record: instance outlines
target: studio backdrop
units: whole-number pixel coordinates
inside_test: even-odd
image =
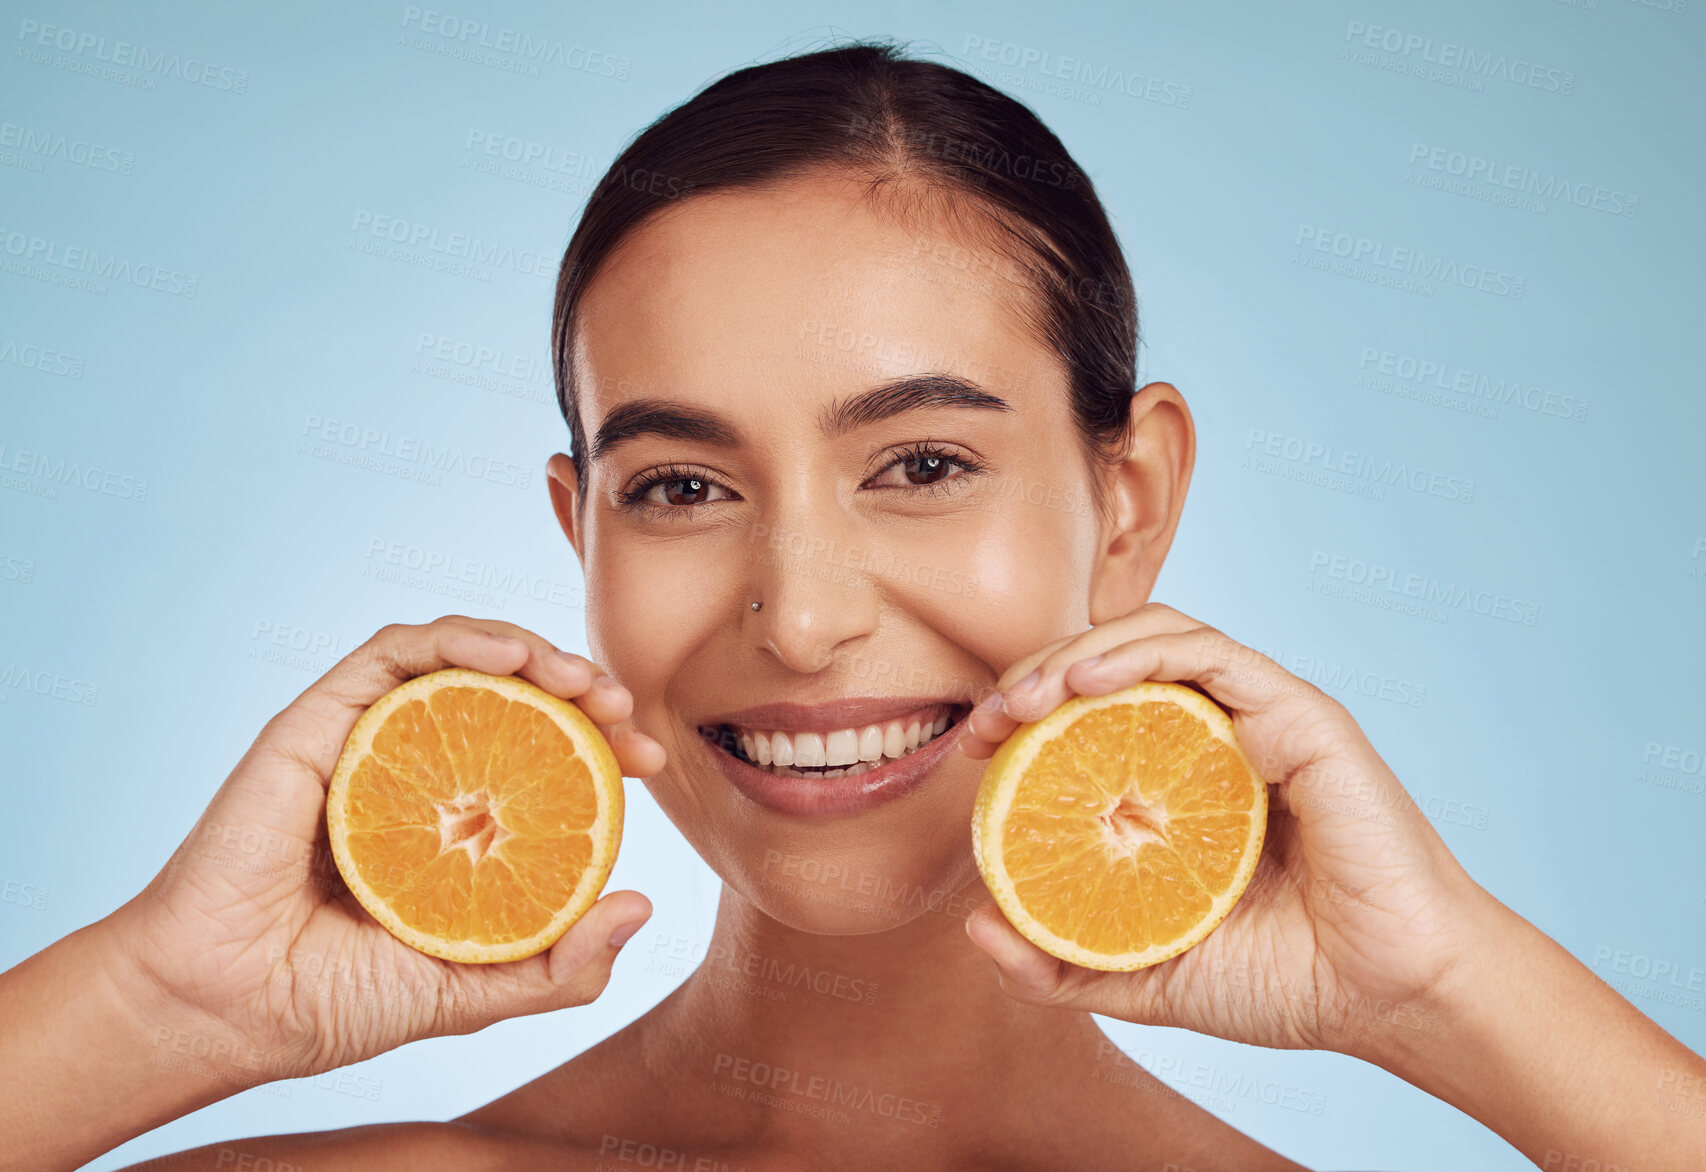
[[[713,79],[740,66],[852,37],[884,36],[983,78],[1035,108],[1092,176],[1134,268],[1143,337],[1140,378],[1178,386],[1200,429],[1190,500],[1154,597],[1226,631],[1344,702],[1470,872],[1694,1050],[1706,1049],[1706,682],[1706,404],[1700,374],[1705,9],[1684,0],[1043,4],[1009,0],[745,5],[492,3],[104,4],[7,0],[0,106],[0,717],[7,830],[0,848],[0,967],[13,964],[128,900],[158,870],[267,719],[381,625],[459,613],[509,620],[584,653],[583,578],[549,506],[543,465],[570,440],[555,403],[548,344],[556,267],[590,188],[633,133]],[[496,1097],[610,1034],[659,1001],[703,960],[720,883],[632,780],[627,829],[611,887],[645,891],[657,909],[595,1004],[415,1045],[328,1075],[256,1087],[145,1135],[90,1165],[103,1169],[229,1137],[455,1115]],[[1334,1054],[1266,1051],[1179,1031],[1105,1022],[1111,1037],[1164,1082],[1270,1146],[1313,1166],[1520,1169],[1528,1163],[1485,1128],[1380,1070]],[[852,360],[869,340],[807,322],[798,344]]]

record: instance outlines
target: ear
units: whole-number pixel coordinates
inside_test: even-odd
[[[547,462],[547,483],[553,509],[562,530],[584,566],[584,560],[579,522],[579,494],[575,460],[562,453],[556,453]]]
[[[1140,389],[1131,399],[1131,439],[1125,456],[1109,477],[1107,520],[1103,522],[1100,557],[1091,580],[1089,616],[1092,626],[1130,613],[1148,601],[1178,525],[1195,462],[1195,423],[1182,396],[1171,384],[1156,381]]]

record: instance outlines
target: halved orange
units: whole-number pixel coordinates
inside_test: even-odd
[[[1021,724],[988,761],[977,796],[973,824],[974,853],[984,880],[1006,918],[1027,939],[1057,958],[1088,968],[1113,971],[1137,970],[1170,958],[1202,941],[1225,917],[1250,882],[1264,841],[1268,800],[1265,784],[1237,744],[1230,717],[1205,695],[1178,683],[1148,681],[1103,696],[1073,696],[1038,722]]]
[[[598,727],[576,706],[516,677],[449,668],[414,678],[384,695],[359,718],[342,752],[329,788],[326,815],[330,844],[338,869],[357,900],[394,936],[422,952],[458,962],[501,962],[525,958],[548,948],[596,901],[614,863],[624,823],[621,768]]]

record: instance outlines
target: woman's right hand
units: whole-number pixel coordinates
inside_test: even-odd
[[[382,695],[413,677],[451,666],[520,676],[580,707],[608,738],[625,776],[646,777],[664,766],[664,748],[627,724],[633,697],[598,666],[512,624],[449,615],[427,625],[389,625],[345,658],[269,722],[216,794],[189,836],[146,889],[100,925],[124,956],[116,971],[138,984],[137,998],[164,1032],[160,1043],[220,1067],[219,1077],[238,1083],[301,1077],[366,1059],[418,1038],[472,1032],[501,1019],[588,1003],[603,991],[619,948],[650,917],[650,902],[636,891],[607,893],[550,949],[529,959],[502,964],[456,964],[416,951],[390,935],[350,894],[331,859],[323,821],[327,787],[347,737],[361,714]]]

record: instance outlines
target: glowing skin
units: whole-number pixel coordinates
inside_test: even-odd
[[[586,571],[590,653],[633,693],[633,727],[662,743],[668,763],[645,782],[660,806],[726,885],[702,971],[627,1030],[461,1122],[590,1144],[611,1133],[759,1157],[823,1152],[824,1122],[706,1090],[750,1061],[902,1096],[940,1114],[934,1126],[859,1113],[835,1135],[858,1166],[943,1166],[965,1158],[1104,1166],[1297,1167],[1164,1089],[1102,1037],[1090,1016],[1015,1003],[965,933],[965,915],[987,899],[970,853],[969,815],[982,764],[951,746],[911,794],[844,811],[793,813],[758,804],[732,783],[699,731],[705,723],[787,728],[757,706],[879,698],[904,707],[957,699],[956,720],[1020,657],[1145,602],[1174,533],[1195,454],[1191,417],[1173,387],[1155,383],[1133,398],[1134,438],[1112,481],[1108,517],[1097,514],[1062,367],[1016,312],[1026,294],[994,274],[1008,267],[962,229],[864,200],[862,186],[824,177],[690,200],[630,235],[587,292],[574,341],[582,423],[590,437],[623,405],[649,397],[717,413],[738,444],[644,434],[591,459],[583,501],[568,457],[550,462],[553,503]],[[900,377],[956,374],[1006,402],[1008,410],[937,405],[826,435],[819,422],[854,395]],[[797,990],[782,1000],[752,995],[740,973],[791,965],[864,983],[870,1003]],[[978,469],[894,463],[923,440]],[[622,495],[660,466],[675,480],[646,490],[653,511],[624,508]],[[792,725],[828,730],[862,722],[805,712]],[[821,340],[865,338],[853,355]]]
[[[596,280],[582,304],[575,356],[587,435],[623,402],[656,397],[717,411],[744,435],[738,448],[643,435],[592,461],[574,536],[587,575],[590,654],[635,694],[634,726],[664,744],[670,764],[647,783],[657,801],[710,866],[768,917],[814,932],[868,932],[894,926],[894,909],[835,906],[777,883],[776,854],[807,857],[841,875],[871,875],[900,890],[956,891],[975,877],[964,834],[981,766],[951,754],[911,799],[864,811],[855,828],[842,820],[801,821],[754,806],[713,768],[697,728],[706,716],[779,699],[808,703],[858,696],[978,699],[1015,658],[1090,624],[1091,574],[1102,546],[1062,367],[1012,312],[1017,291],[987,268],[969,273],[940,258],[970,256],[971,243],[942,239],[862,199],[857,186],[826,180],[697,199],[633,234]],[[839,401],[899,375],[960,374],[1009,403],[1011,411],[936,406],[825,437],[818,420]],[[931,487],[909,486],[906,466],[890,467],[905,446],[926,440],[978,462],[977,473],[954,465]],[[620,508],[613,497],[659,465],[707,479],[707,487],[667,483],[650,489],[651,512]],[[1165,423],[1176,434],[1188,427],[1176,408]],[[850,356],[834,340],[860,339]]]

